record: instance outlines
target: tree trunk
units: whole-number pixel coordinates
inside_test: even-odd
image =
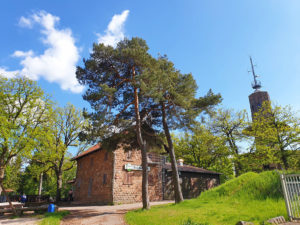
[[[5,174],[5,167],[1,167],[0,170],[0,186],[6,198],[9,203],[10,207],[12,210],[14,215],[17,215],[17,213],[14,206],[13,205],[3,185],[4,176]]]
[[[61,197],[62,183],[62,171],[58,171],[56,172],[57,180],[57,185],[56,198],[56,202],[57,202],[61,201]]]
[[[241,175],[242,165],[239,161],[235,159],[234,164],[235,173],[235,177],[237,177]]]
[[[40,198],[42,193],[43,177],[43,173],[42,171],[40,175],[39,185],[38,194]]]
[[[146,143],[143,139],[142,137],[141,126],[141,120],[139,110],[139,103],[138,92],[137,87],[134,87],[134,101],[136,120],[136,126],[137,140],[141,149],[142,161],[142,195],[143,209],[148,209],[150,208],[148,190],[148,171],[147,152],[147,148]],[[133,66],[133,79],[135,75],[135,69]]]
[[[184,200],[183,197],[179,180],[179,178],[177,164],[174,149],[172,139],[170,134],[169,129],[167,122],[166,116],[165,107],[164,103],[162,103],[162,121],[164,130],[167,140],[168,144],[168,148],[171,162],[172,170],[172,177],[174,189],[175,197],[175,202],[178,203],[182,202]]]
[[[280,149],[281,153],[281,159],[284,165],[285,170],[288,170],[289,168],[288,160],[286,154],[284,153],[286,153],[284,149],[282,148]]]
[[[237,176],[241,175],[242,168],[242,164],[240,163],[238,147],[237,146],[232,135],[233,134],[226,134],[227,136],[227,140],[231,149],[231,151],[234,156],[234,167],[235,177],[239,177]]]

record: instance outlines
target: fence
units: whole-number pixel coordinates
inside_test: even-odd
[[[49,202],[49,200],[50,196],[48,195],[41,195],[43,196],[35,195],[27,195],[27,201],[25,201],[29,203],[36,202]],[[13,201],[20,201],[21,196],[19,195],[9,195],[10,200]],[[0,195],[0,202],[5,202],[7,201],[6,197],[2,195],[1,197]]]
[[[287,210],[289,218],[292,220],[300,220],[300,174],[291,174],[285,175],[287,174],[282,174],[280,175],[284,196]]]

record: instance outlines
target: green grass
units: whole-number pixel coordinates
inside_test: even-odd
[[[69,211],[58,211],[60,212],[48,213],[44,214],[44,218],[43,219],[39,224],[40,225],[59,225],[62,218],[70,213]]]
[[[176,225],[235,225],[239,220],[255,222],[253,224],[263,224],[263,222],[270,218],[282,215],[287,218],[286,210],[281,188],[279,176],[275,171],[270,171],[258,174],[253,172],[247,173],[229,181],[215,188],[205,192],[195,199],[185,201],[179,204],[174,204],[155,206],[147,211],[139,210],[128,212],[126,218],[127,223],[131,225]]]

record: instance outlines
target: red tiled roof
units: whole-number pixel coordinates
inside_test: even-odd
[[[222,174],[217,172],[207,170],[202,168],[197,167],[189,165],[182,165],[184,166],[177,165],[178,169],[178,171],[187,172],[201,173],[208,174]],[[164,168],[171,171],[172,170],[171,165],[170,163],[166,163],[164,166]]]
[[[91,147],[87,150],[83,152],[77,156],[73,158],[72,159],[72,160],[76,160],[85,156],[96,151],[100,150],[101,145],[99,144],[97,144]]]

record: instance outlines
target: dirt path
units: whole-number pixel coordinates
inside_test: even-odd
[[[70,215],[66,216],[62,221],[61,225],[119,225],[124,225],[126,224],[124,220],[124,214],[128,211],[143,207],[141,203],[134,203],[132,204],[127,204],[111,206],[84,206],[64,207],[60,207],[60,210],[66,210],[70,211]],[[158,205],[162,204],[173,203],[173,201],[162,201],[160,202],[151,202],[151,205]]]
[[[0,218],[0,224],[13,225],[36,225],[40,220],[41,222],[41,219],[34,217],[25,217],[13,219],[5,218],[1,217],[3,218]]]

